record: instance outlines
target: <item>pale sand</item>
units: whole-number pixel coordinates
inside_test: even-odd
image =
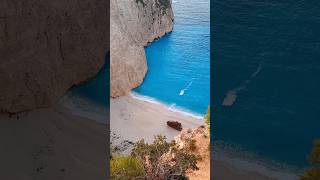
[[[170,111],[165,105],[159,103],[155,103],[149,102],[134,98],[130,95],[125,96],[113,99],[113,97],[110,101],[110,127],[111,133],[114,133],[120,137],[120,139],[127,140],[134,142],[143,139],[151,144],[155,135],[165,135],[169,141],[181,132],[167,126],[167,121],[179,121],[182,125],[183,129],[190,128],[192,129],[201,125],[204,124],[203,119],[198,119],[194,117],[183,114],[179,112]],[[111,137],[111,141],[116,144],[117,142]]]
[[[111,142],[115,145],[127,145],[125,144],[120,144],[121,141],[128,140],[134,142],[141,139],[145,139],[148,143],[152,142],[154,135],[161,134],[167,136],[168,140],[170,140],[180,133],[180,132],[171,128],[166,125],[166,121],[178,121],[182,123],[183,128],[188,128],[192,129],[204,124],[204,121],[191,116],[188,116],[182,113],[170,111],[167,106],[159,103],[154,103],[135,98],[130,95],[118,98],[110,99],[110,118]],[[209,179],[226,180],[268,180],[279,179],[252,169],[248,170],[227,160],[215,160],[213,166],[213,177]],[[198,176],[199,172],[194,172],[191,179],[204,180],[209,178],[202,178],[203,174]],[[209,159],[205,159],[204,163],[200,163],[199,165],[203,165],[205,163],[209,163]],[[208,171],[208,165],[200,168]],[[124,148],[124,154],[128,153],[128,149]]]
[[[14,180],[18,179],[31,180],[84,180],[95,179],[106,180],[106,164],[107,158],[106,153],[107,149],[106,144],[106,125],[100,124],[94,121],[79,117],[74,115],[57,105],[55,108],[40,109],[26,113],[22,113],[10,116],[7,114],[0,114],[0,121],[0,179],[7,180]]]

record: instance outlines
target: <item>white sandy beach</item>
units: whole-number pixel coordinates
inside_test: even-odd
[[[195,117],[187,115],[182,113],[169,110],[167,106],[163,105],[164,104],[150,102],[139,99],[133,98],[132,95],[125,96],[113,99],[110,100],[110,129],[112,134],[113,133],[120,137],[120,139],[127,140],[134,142],[143,138],[148,142],[152,142],[155,135],[161,134],[166,136],[169,141],[173,139],[180,132],[176,130],[167,126],[167,121],[179,121],[182,125],[183,129],[190,128],[194,128],[204,124],[203,119],[199,119]],[[111,141],[115,142],[111,134]]]

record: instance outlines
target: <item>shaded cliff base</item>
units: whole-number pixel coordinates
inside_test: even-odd
[[[1,161],[0,168],[0,179],[28,179],[33,180],[44,179],[48,180],[65,179],[76,179],[80,180],[95,179],[106,179],[106,172],[105,168],[106,156],[106,136],[105,125],[96,122],[73,114],[60,104],[53,106],[55,107],[36,110],[25,113],[19,113],[14,115],[0,114],[0,143],[1,141],[0,156]]]

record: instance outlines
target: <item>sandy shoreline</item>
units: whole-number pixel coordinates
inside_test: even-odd
[[[75,179],[79,180],[98,179],[105,180],[106,178],[106,129],[105,125],[96,122],[73,114],[64,107],[59,104],[51,108],[40,109],[28,112],[13,115],[3,114],[0,115],[0,140],[1,144],[0,153],[0,157],[1,161],[0,166],[0,179],[26,179],[35,180],[42,179],[51,180],[63,179],[70,180]]]
[[[184,113],[177,112],[169,110],[168,107],[160,103],[154,103],[135,98],[129,95],[118,98],[110,99],[110,127],[111,133],[110,137],[113,146],[119,146],[121,153],[126,154],[130,151],[130,148],[127,149],[123,146],[131,146],[123,142],[134,142],[143,138],[148,142],[152,142],[153,136],[159,134],[166,135],[169,141],[181,132],[179,132],[171,128],[166,125],[166,121],[173,120],[181,122],[184,129],[190,128],[192,129],[204,124],[204,121],[192,116],[188,116]],[[219,158],[214,158],[213,171],[213,178],[220,180],[255,180],[292,179],[298,179],[294,174],[279,173],[278,178],[274,175],[270,175],[271,171],[260,165],[253,162],[246,162],[246,160],[241,161],[230,158],[224,158],[219,155]],[[244,163],[247,167],[243,167]],[[120,146],[122,146],[122,150]]]
[[[182,125],[183,129],[194,128],[204,124],[204,121],[201,119],[183,114],[179,112],[170,111],[165,105],[158,103],[153,103],[145,101],[140,100],[132,97],[130,94],[126,96],[121,97],[114,99],[110,99],[110,128],[111,132],[123,139],[128,140],[134,142],[143,138],[148,142],[152,142],[154,135],[158,135],[161,134],[166,136],[169,141],[179,134],[179,131],[173,129],[167,126],[166,121],[179,121]],[[111,137],[111,141],[115,142],[116,140]]]

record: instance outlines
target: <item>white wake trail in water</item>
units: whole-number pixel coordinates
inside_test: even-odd
[[[225,97],[222,103],[223,106],[232,106],[234,103],[236,101],[238,92],[243,90],[247,88],[247,86],[261,71],[263,67],[262,62],[263,61],[260,61],[258,66],[256,70],[251,74],[250,78],[245,81],[238,87],[234,89],[230,90],[227,92]]]
[[[187,91],[190,86],[191,86],[193,82],[193,78],[189,83],[186,88],[182,89],[179,94],[181,96],[183,96],[185,92],[186,91]]]

